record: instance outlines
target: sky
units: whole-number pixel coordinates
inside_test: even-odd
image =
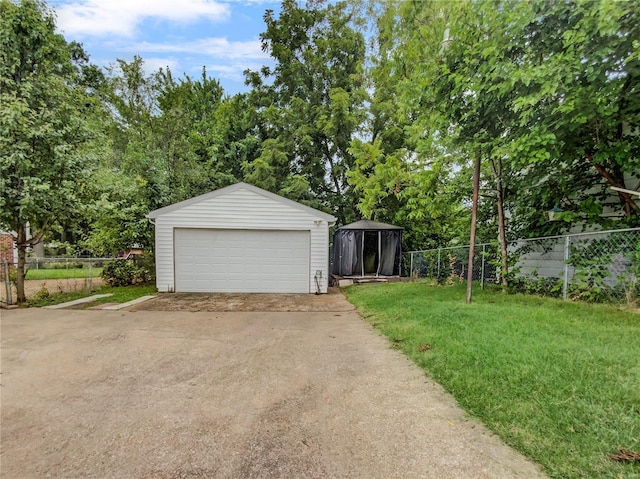
[[[280,0],[50,0],[46,3],[55,10],[58,29],[68,41],[74,40],[82,43],[92,63],[105,67],[119,59],[130,61],[136,54],[144,59],[146,73],[151,73],[161,67],[169,67],[176,78],[186,74],[197,79],[205,66],[209,76],[218,79],[226,92],[231,95],[245,90],[243,71],[247,69],[258,70],[264,65],[273,65],[267,53],[262,51],[259,36],[265,29],[263,17],[266,8],[279,13]]]

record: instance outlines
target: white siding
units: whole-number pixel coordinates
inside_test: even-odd
[[[314,276],[316,271],[322,271],[321,292],[326,292],[328,284],[328,222],[304,210],[293,207],[250,190],[241,188],[209,199],[187,205],[181,208],[161,214],[155,218],[156,262],[157,288],[161,292],[175,291],[174,274],[174,228],[197,228],[265,230],[287,230],[310,231],[309,291],[316,292]]]

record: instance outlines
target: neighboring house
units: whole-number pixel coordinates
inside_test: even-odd
[[[607,235],[598,235],[602,228],[598,225],[587,225],[580,221],[575,221],[571,223],[566,223],[566,229],[562,235],[556,237],[540,238],[536,240],[523,240],[512,242],[509,246],[510,254],[519,251],[519,258],[515,268],[522,275],[530,275],[534,274],[541,277],[554,278],[562,277],[567,267],[570,278],[574,273],[574,266],[567,266],[565,257],[569,257],[573,250],[596,241],[607,243]],[[624,212],[620,206],[618,194],[603,181],[602,185],[594,186],[587,194],[599,195],[604,184],[610,196],[603,202],[602,218],[623,218]],[[610,253],[617,268],[625,270],[630,260],[625,257],[630,254],[625,248],[616,248],[614,240],[605,253]],[[640,185],[640,178],[630,173],[625,173],[625,185]],[[557,220],[562,221],[564,211],[554,214]],[[636,203],[640,205],[640,198],[636,194],[631,197],[637,196]],[[570,207],[560,204],[561,209]],[[567,236],[572,237],[567,243]],[[508,210],[506,217],[510,217]]]
[[[15,243],[15,234],[10,232],[0,232],[0,263],[8,262],[10,264],[14,264],[17,260],[17,247]]]
[[[0,280],[5,281],[5,268],[4,264],[13,265],[17,260],[17,248],[15,242],[15,237],[13,233],[9,232],[0,232]]]
[[[337,220],[333,216],[245,183],[238,183],[149,213],[148,217],[155,225],[156,282],[159,292],[205,292],[326,293],[328,284],[328,256],[329,246],[328,228]]]
[[[135,244],[125,250],[118,253],[118,258],[125,259],[133,259],[138,256],[144,255],[144,248],[137,244]]]

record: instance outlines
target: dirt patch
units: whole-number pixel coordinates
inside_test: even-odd
[[[27,299],[31,299],[40,291],[45,289],[51,294],[63,292],[84,291],[89,291],[97,289],[104,284],[104,280],[100,277],[92,278],[61,279],[39,280],[25,280],[25,295]],[[3,282],[0,286],[0,301],[6,302],[7,298],[6,288]],[[12,299],[15,304],[17,295],[15,284],[12,288]]]
[[[239,311],[252,312],[330,312],[351,311],[355,308],[346,301],[338,288],[329,288],[329,293],[320,295],[306,294],[211,293],[167,293],[161,294],[156,298],[131,308],[130,311],[154,311],[229,312]]]

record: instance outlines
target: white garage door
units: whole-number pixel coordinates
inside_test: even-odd
[[[310,236],[308,231],[225,230],[209,229],[176,229],[174,239],[175,257],[175,288],[177,292],[256,292],[279,293],[309,293],[309,250]]]

